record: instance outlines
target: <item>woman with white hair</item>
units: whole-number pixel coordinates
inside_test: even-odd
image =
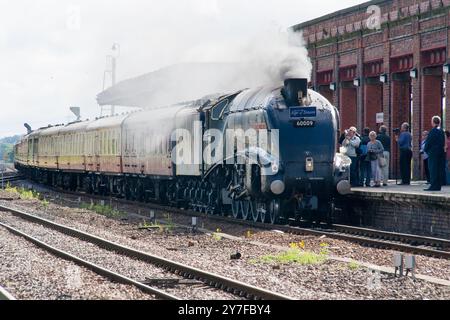
[[[371,166],[372,176],[374,180],[375,184],[377,188],[381,187],[381,183],[383,180],[383,175],[382,170],[380,165],[384,160],[384,155],[383,157],[384,150],[383,146],[381,142],[377,140],[377,136],[376,132],[372,131],[369,135],[370,140],[367,146],[368,157],[371,162]]]

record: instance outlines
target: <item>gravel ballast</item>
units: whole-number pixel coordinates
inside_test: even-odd
[[[142,261],[136,260],[114,252],[99,248],[97,245],[77,239],[77,238],[65,235],[59,232],[37,224],[32,223],[4,212],[0,212],[0,221],[16,228],[42,241],[59,249],[70,253],[87,261],[92,262],[105,268],[138,281],[144,282],[148,279],[183,279],[160,268]],[[216,289],[210,288],[201,283],[194,285],[184,285],[178,288],[167,288],[163,290],[182,299],[206,300],[209,299],[237,299],[237,296]]]
[[[131,217],[126,221],[110,219],[88,210],[52,204],[45,208],[37,201],[22,200],[5,203],[5,205],[14,206],[50,219],[128,246],[232,278],[300,299],[450,299],[449,288],[409,278],[395,278],[390,274],[374,273],[366,268],[330,260],[318,265],[309,265],[270,263],[260,262],[262,256],[281,253],[279,249],[254,245],[243,241],[236,241],[205,234],[191,234],[180,229],[173,229],[171,233],[163,233],[158,230],[138,230],[137,225],[139,219],[133,221]],[[308,236],[298,236],[252,229],[249,240],[286,247],[293,242],[299,243],[303,241],[306,249],[315,252],[322,250],[321,244],[326,243],[330,255],[339,256],[379,265],[391,266],[392,251],[364,247],[344,241]],[[417,272],[450,280],[449,261],[418,256],[418,268]],[[249,229],[229,223],[207,222],[210,229],[220,228],[223,232],[232,233],[243,238]],[[187,223],[191,218],[171,215],[174,222]],[[229,255],[239,252],[243,255],[240,260],[231,260]],[[128,207],[127,212],[138,212],[137,208]]]
[[[152,300],[156,298],[151,295],[147,294],[134,287],[113,282],[71,262],[56,257],[39,248],[22,238],[12,234],[0,226],[0,284],[17,299],[34,300],[123,300]]]

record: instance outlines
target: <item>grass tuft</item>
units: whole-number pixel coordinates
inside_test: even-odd
[[[348,263],[348,268],[353,271],[355,271],[359,269],[360,267],[360,266],[357,262],[351,261],[353,262]]]
[[[6,192],[12,193],[17,195],[23,200],[39,200],[40,198],[40,194],[37,192],[33,190],[27,190],[24,188],[13,187],[8,183],[5,189]]]
[[[323,252],[319,254],[312,252],[307,251],[303,251],[298,248],[292,248],[288,250],[276,255],[267,255],[260,258],[259,261],[263,263],[270,263],[287,264],[294,263],[304,265],[310,265],[321,264],[327,260],[327,253]]]
[[[105,216],[109,218],[120,218],[124,216],[125,215],[121,212],[115,209],[111,206],[110,205],[92,204],[83,203],[79,206],[83,209],[91,210],[94,211],[99,214]]]

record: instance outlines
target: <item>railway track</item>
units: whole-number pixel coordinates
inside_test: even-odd
[[[14,296],[10,294],[7,290],[0,286],[0,301],[5,300],[16,300]]]
[[[243,221],[218,217],[213,218],[225,222],[231,222],[250,227],[269,230],[278,230],[289,234],[302,235],[324,236],[336,239],[360,244],[366,246],[377,248],[396,250],[403,252],[445,259],[450,259],[450,241],[445,239],[436,238],[384,231],[366,228],[343,225],[334,225],[329,229],[321,229],[301,228],[293,226],[280,225],[274,226],[269,226],[265,224],[248,221]],[[183,227],[190,227],[186,225]]]
[[[357,243],[366,246],[393,250],[445,259],[450,259],[450,240],[415,235],[384,231],[367,228],[335,224],[327,229],[301,228],[296,226],[284,225],[274,225],[246,220],[238,220],[225,216],[209,215],[195,211],[183,209],[151,203],[145,203],[116,198],[88,194],[63,190],[56,188],[50,188],[56,192],[75,196],[107,201],[114,201],[118,204],[143,206],[147,208],[162,211],[168,211],[186,216],[199,217],[203,217],[213,221],[236,224],[247,227],[268,230],[276,229],[290,234],[305,235],[325,236],[336,239]]]
[[[24,178],[22,175],[17,174],[13,174],[7,175],[5,174],[2,180],[1,176],[0,179],[0,186],[3,183],[5,186],[8,183],[21,180]]]
[[[353,242],[363,245],[379,248],[396,250],[409,253],[418,254],[439,258],[450,259],[450,240],[400,233],[384,231],[367,228],[334,224],[328,229],[300,228],[300,227],[285,225],[273,225],[245,220],[238,220],[228,217],[223,216],[209,215],[191,210],[187,210],[150,203],[146,203],[136,202],[122,199],[112,198],[118,203],[129,205],[138,205],[155,210],[166,211],[194,217],[204,217],[215,221],[236,224],[260,229],[271,230],[276,229],[290,234],[303,235],[325,236],[336,239]],[[80,196],[82,195],[92,199],[105,200],[112,200],[98,195],[88,195],[75,192],[67,192],[69,194]],[[66,192],[62,191],[58,190],[58,192]]]
[[[76,256],[66,251],[57,248],[38,239],[7,224],[0,222],[0,226],[6,229],[12,233],[23,238],[41,248],[59,257],[73,262],[109,279],[125,284],[134,286],[147,293],[152,294],[162,299],[171,300],[179,300],[179,298],[159,290],[151,287],[120,274],[107,269]]]
[[[357,243],[363,245],[379,248],[396,250],[409,253],[418,254],[439,258],[450,259],[450,240],[400,233],[384,231],[374,229],[344,225],[335,224],[327,229],[302,228],[288,225],[274,225],[246,220],[238,220],[228,217],[223,216],[209,215],[191,210],[187,210],[150,203],[146,203],[136,202],[122,199],[112,198],[118,203],[129,205],[139,205],[151,209],[171,212],[194,217],[204,217],[215,221],[236,224],[253,228],[268,230],[272,230],[276,229],[290,234],[303,235],[325,236],[336,239]],[[82,194],[75,192],[67,192],[70,194],[80,196],[82,195],[92,199],[105,200],[112,200],[103,196]]]
[[[6,206],[0,205],[0,210],[9,212],[15,216],[33,223],[39,224],[43,226],[57,231],[63,234],[94,244],[103,249],[151,264],[182,277],[199,281],[213,288],[217,288],[243,298],[254,300],[290,300],[290,297],[260,288],[238,281],[192,267],[141,251],[136,250],[76,229],[44,219],[35,215],[12,208]],[[0,225],[11,232],[24,238],[62,258],[73,261],[78,264],[88,268],[95,272],[121,282],[135,286],[149,293],[151,293],[164,299],[169,299],[173,300],[178,298],[165,292],[106,269],[87,261],[73,255],[68,252],[58,249],[31,236],[11,226],[1,222]]]

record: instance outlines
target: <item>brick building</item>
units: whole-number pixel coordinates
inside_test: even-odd
[[[387,125],[392,135],[392,130],[400,127],[403,122],[411,123],[414,140],[414,157],[413,173],[415,178],[420,178],[423,170],[419,155],[421,132],[430,129],[432,115],[441,115],[445,120],[445,127],[450,129],[450,99],[445,99],[445,91],[449,92],[450,86],[448,79],[450,56],[448,48],[450,39],[450,0],[374,0],[310,21],[294,26],[294,30],[303,32],[313,66],[311,85],[325,96],[339,108],[341,115],[341,128],[348,128],[355,124],[360,130],[366,126],[376,130],[382,123]],[[397,175],[396,161],[398,154],[394,140],[392,161],[393,175]]]

